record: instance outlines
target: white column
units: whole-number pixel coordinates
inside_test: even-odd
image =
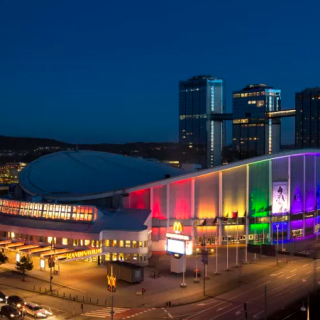
[[[219,224],[219,245],[222,245],[222,201],[223,197],[222,192],[222,171],[220,171],[219,174],[219,220],[218,218]]]
[[[269,163],[269,205],[272,205],[272,194],[273,190],[272,177],[272,161],[270,158]],[[269,217],[269,240],[272,245],[273,241],[273,233],[272,220],[272,211],[267,214],[270,215],[271,215],[271,217]]]
[[[245,263],[249,262],[248,261],[247,256],[247,249],[249,238],[249,213],[250,209],[249,204],[249,165],[247,165],[246,168],[246,209],[245,226],[246,238],[245,259]]]
[[[195,178],[192,178],[191,181],[191,212],[192,226],[191,230],[192,234],[191,233],[192,240],[193,245],[195,242],[194,236],[195,234],[195,228],[196,228],[194,223],[195,215]]]
[[[288,156],[288,200],[288,218],[287,235],[287,239],[290,240],[291,238],[291,158],[292,157]]]
[[[303,155],[303,211],[302,209],[303,215],[303,237],[305,237],[305,202],[306,204],[305,199],[306,195],[305,184],[305,176],[306,172],[305,167],[305,155]]]
[[[167,217],[167,232],[169,232],[170,220],[170,184],[168,183],[166,187],[166,201]]]

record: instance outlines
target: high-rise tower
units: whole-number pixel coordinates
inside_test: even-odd
[[[201,164],[203,168],[216,166],[221,164],[221,153],[223,141],[223,126],[222,122],[216,119],[213,115],[223,113],[225,108],[225,85],[224,80],[207,76],[195,76],[188,80],[179,82],[179,141],[182,148],[182,162],[196,163]]]
[[[262,155],[280,152],[281,136],[281,118],[272,116],[272,115],[281,110],[281,90],[275,89],[262,84],[256,85],[247,85],[243,90],[233,92],[233,142],[234,156],[235,160],[239,160]]]

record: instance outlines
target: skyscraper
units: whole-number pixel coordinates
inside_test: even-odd
[[[223,113],[225,106],[225,87],[224,80],[207,76],[195,76],[188,80],[179,82],[179,142],[182,148],[182,162],[196,163],[201,164],[203,168],[210,167],[221,164],[221,155],[223,136],[223,126],[221,120],[216,120],[213,115]]]
[[[262,155],[276,153],[280,151],[281,135],[281,119],[275,117],[269,116],[269,112],[281,111],[281,90],[275,89],[264,84],[258,84],[256,85],[248,85],[242,90],[233,92],[233,142],[234,156],[235,160],[239,160]]]
[[[320,113],[320,90],[319,86],[314,88],[308,88],[302,91],[295,94],[295,107],[296,111],[295,124],[295,142],[296,148],[307,148],[314,147],[316,148],[320,146],[320,121],[319,117]]]

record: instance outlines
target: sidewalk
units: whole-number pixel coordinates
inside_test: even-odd
[[[161,273],[161,277],[154,279],[148,275],[155,270],[152,266],[145,268],[145,280],[139,284],[130,284],[119,281],[117,285],[117,291],[114,297],[114,306],[119,307],[133,308],[150,307],[163,307],[169,300],[174,305],[181,305],[204,299],[202,277],[199,283],[193,283],[193,273],[196,263],[196,257],[192,256],[187,258],[187,268],[185,280],[187,287],[181,289],[182,275],[177,275],[170,272],[170,257],[166,255],[155,255],[152,260],[157,269]],[[97,303],[102,306],[110,305],[110,294],[107,290],[106,267],[81,261],[61,264],[61,274],[54,277],[53,285],[54,295],[86,302]],[[275,258],[267,258],[245,265],[241,268],[232,268],[235,263],[235,248],[229,248],[229,263],[231,271],[225,273],[226,263],[226,251],[219,247],[219,260],[218,269],[221,275],[215,277],[215,256],[209,256],[208,275],[211,279],[206,281],[206,295],[214,296],[243,285],[277,269]],[[35,269],[29,272],[25,282],[22,282],[20,276],[13,272],[0,273],[0,283],[4,285],[16,286],[18,288],[39,292],[40,288],[42,293],[49,290],[49,272]],[[15,271],[15,266],[12,262],[2,266],[8,270]],[[141,291],[142,287],[146,289],[146,293],[142,296],[137,296],[136,292]],[[200,259],[198,255],[198,268],[200,268]]]

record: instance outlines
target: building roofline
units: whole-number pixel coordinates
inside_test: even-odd
[[[194,172],[184,174],[176,177],[165,179],[142,185],[130,188],[124,189],[126,193],[146,189],[148,188],[175,182],[213,173],[221,171],[224,171],[239,167],[244,166],[251,164],[289,156],[296,156],[306,154],[320,154],[320,149],[313,148],[315,149],[296,149],[275,154],[256,157],[238,161],[225,165],[221,165],[213,168],[205,169]],[[122,194],[116,191],[113,193]]]

